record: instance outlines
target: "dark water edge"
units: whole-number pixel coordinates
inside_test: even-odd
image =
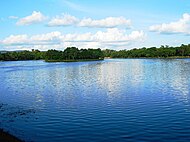
[[[0,129],[0,142],[25,142],[21,140],[14,136],[2,129]]]
[[[28,119],[31,115],[29,114],[34,114],[35,112],[35,110],[31,109],[26,109],[20,106],[13,106],[6,104],[0,102],[0,112],[1,116],[5,118],[6,120],[6,116],[8,116],[10,120],[1,122],[0,120],[0,125],[2,122],[2,124],[6,122],[7,123],[11,123],[15,121],[15,119]],[[6,127],[2,128],[0,126],[0,142],[25,142],[24,140],[18,137],[13,133],[17,133],[13,131],[10,132]]]

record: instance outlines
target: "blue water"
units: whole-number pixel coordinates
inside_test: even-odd
[[[0,62],[0,127],[14,135],[26,141],[43,142],[64,142],[62,141],[81,142],[125,141],[138,142],[146,142],[150,141],[155,142],[166,142],[171,141],[190,142],[190,59],[109,59],[109,60],[89,62],[63,63],[48,63],[41,61]]]

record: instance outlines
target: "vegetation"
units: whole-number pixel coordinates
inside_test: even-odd
[[[5,61],[11,61],[26,60],[39,60],[44,58],[45,52],[41,52],[38,50],[32,50],[31,52],[29,51],[22,51],[6,52],[0,53],[0,60]]]
[[[64,50],[65,51],[49,50],[45,52],[40,52],[39,50],[25,51],[4,52],[0,52],[0,60],[3,61],[10,61],[27,60],[43,60],[51,62],[58,61],[69,61],[67,62],[75,61],[79,61],[94,60],[98,60],[103,59],[103,51],[102,53],[101,49],[83,49],[79,50],[78,48],[74,47],[69,47]]]
[[[145,48],[128,50],[122,50],[118,51],[112,50],[107,49],[103,51],[105,57],[116,58],[177,58],[190,57],[190,44],[186,45],[183,45],[183,43],[180,47],[176,47],[162,46],[159,48],[153,47],[149,48]]]
[[[63,51],[53,50],[49,50],[45,52],[42,52],[38,50],[27,51],[23,51],[5,52],[6,51],[0,52],[0,61],[8,61],[29,60],[44,60],[50,62],[56,62],[61,61],[66,62],[94,60],[100,60],[104,58],[104,57],[115,58],[183,58],[190,57],[190,44],[186,45],[182,45],[178,47],[161,46],[160,48],[153,47],[149,48],[144,48],[128,50],[122,50],[118,51],[107,49],[102,51],[101,49],[79,49],[75,47],[69,47],[67,48]]]
[[[103,51],[102,53],[101,49],[83,49],[79,50],[78,48],[74,47],[69,47],[67,48],[63,51],[52,50],[48,50],[45,54],[45,60],[48,61],[52,62],[53,61],[65,61],[69,62],[76,61],[95,60],[103,59]]]

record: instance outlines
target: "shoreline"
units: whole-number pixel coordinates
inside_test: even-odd
[[[23,142],[23,141],[12,135],[2,129],[0,129],[0,141],[3,142]]]
[[[95,61],[102,61],[105,59],[81,59],[79,60],[43,60],[46,62],[82,62]]]
[[[170,56],[168,57],[130,57],[126,58],[118,57],[114,58],[116,57],[106,57],[99,59],[87,59],[71,60],[46,60],[42,59],[38,60],[0,60],[0,62],[19,61],[41,61],[39,60],[46,62],[81,62],[96,61],[102,61],[106,59],[190,59],[190,56]]]
[[[167,57],[134,57],[122,58],[123,57],[119,58],[121,57],[116,58],[114,57],[106,57],[103,59],[190,59],[190,56],[171,56]]]

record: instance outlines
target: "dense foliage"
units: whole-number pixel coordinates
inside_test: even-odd
[[[107,49],[103,51],[105,57],[118,58],[160,58],[177,57],[189,57],[190,55],[190,44],[186,45],[183,45],[183,43],[180,47],[176,47],[162,46],[159,48],[153,47],[149,48],[145,48],[128,50],[122,50],[118,51],[112,50]]]
[[[6,52],[1,52],[0,55],[0,60],[7,61],[11,61],[26,60],[39,60],[44,58],[45,52],[41,52],[38,50],[32,50],[31,52],[29,51],[22,51]]]
[[[73,60],[71,61],[79,60],[94,59],[98,59],[103,58],[103,51],[102,53],[101,49],[83,49],[79,50],[78,48],[74,47],[69,47],[64,50],[65,51],[49,50],[45,52],[40,52],[39,50],[25,51],[4,52],[1,52],[0,55],[0,60],[7,61],[27,60],[38,60],[43,59],[47,61],[54,61],[58,60],[60,61]]]
[[[122,50],[118,51],[107,49],[102,51],[101,49],[79,49],[75,47],[69,47],[67,48],[63,51],[53,50],[49,50],[45,52],[42,52],[38,50],[26,51],[3,52],[0,52],[0,60],[3,61],[7,61],[28,60],[38,60],[42,59],[48,61],[69,61],[84,60],[88,60],[88,59],[92,60],[97,59],[101,59],[105,57],[116,58],[159,58],[180,57],[190,57],[190,44],[186,45],[182,45],[178,47],[161,46],[160,48],[153,47],[149,48],[145,48],[128,50]]]
[[[99,59],[103,58],[103,51],[102,53],[101,49],[81,49],[79,50],[78,48],[74,47],[69,47],[67,48],[63,51],[52,50],[48,50],[45,55],[45,60],[75,60],[73,61],[77,60],[94,59]]]

